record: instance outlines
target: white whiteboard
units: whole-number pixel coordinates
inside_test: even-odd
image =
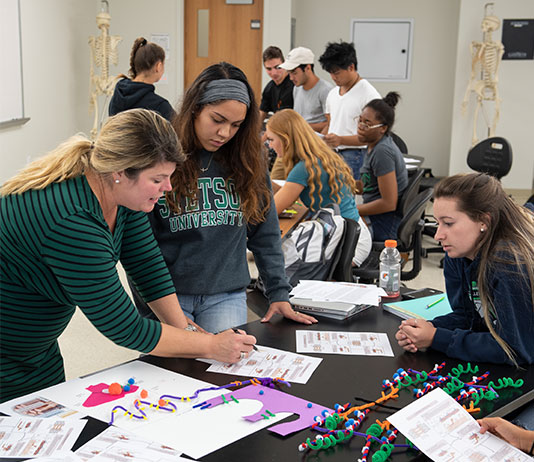
[[[20,15],[19,0],[0,0],[0,74],[2,77],[2,83],[0,86],[0,126],[24,119],[21,42],[20,25]]]

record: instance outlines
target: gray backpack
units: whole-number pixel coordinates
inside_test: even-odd
[[[286,272],[289,282],[293,287],[301,280],[326,280],[335,262],[336,250],[342,240],[345,223],[337,204],[331,204],[320,209],[307,221],[301,222],[290,235],[284,240],[282,247],[284,255]]]

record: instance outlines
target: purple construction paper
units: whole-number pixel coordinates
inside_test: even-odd
[[[245,399],[260,400],[263,404],[262,408],[256,413],[243,418],[251,422],[255,422],[265,418],[264,416],[269,417],[268,411],[274,414],[281,412],[290,412],[300,415],[298,419],[290,422],[280,423],[269,428],[269,430],[283,436],[296,432],[309,427],[314,423],[314,416],[320,416],[323,410],[326,410],[332,414],[333,410],[300,398],[290,395],[279,390],[259,385],[250,385],[234,391],[226,393],[221,396],[207,400],[205,404],[211,404],[211,407],[226,404],[223,400],[223,395],[229,405],[239,405],[232,399],[232,395],[236,400]],[[263,390],[263,394],[259,393]],[[311,407],[307,406],[311,403]]]

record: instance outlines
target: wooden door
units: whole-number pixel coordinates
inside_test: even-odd
[[[261,97],[262,46],[263,24],[263,0],[253,0],[253,4],[226,4],[225,0],[185,0],[184,13],[184,84],[187,89],[200,72],[209,65],[222,61],[226,61],[240,68],[246,75],[259,103]],[[201,25],[209,17],[209,37],[207,41],[207,47],[201,44],[200,52],[205,56],[199,56],[199,15]]]

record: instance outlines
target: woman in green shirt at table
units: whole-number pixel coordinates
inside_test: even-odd
[[[171,190],[170,176],[185,159],[171,124],[153,111],[133,109],[110,118],[94,143],[82,136],[72,137],[45,157],[32,163],[3,185],[0,191],[0,243],[2,251],[0,270],[1,307],[0,312],[0,403],[7,400],[65,381],[63,362],[57,341],[78,306],[101,333],[119,345],[158,356],[205,357],[233,363],[246,356],[255,342],[254,337],[226,331],[216,336],[183,330],[190,324],[180,308],[170,276],[154,238],[146,215],[165,191]],[[116,268],[119,260],[142,296],[158,316],[160,321],[141,318],[122,286]]]

